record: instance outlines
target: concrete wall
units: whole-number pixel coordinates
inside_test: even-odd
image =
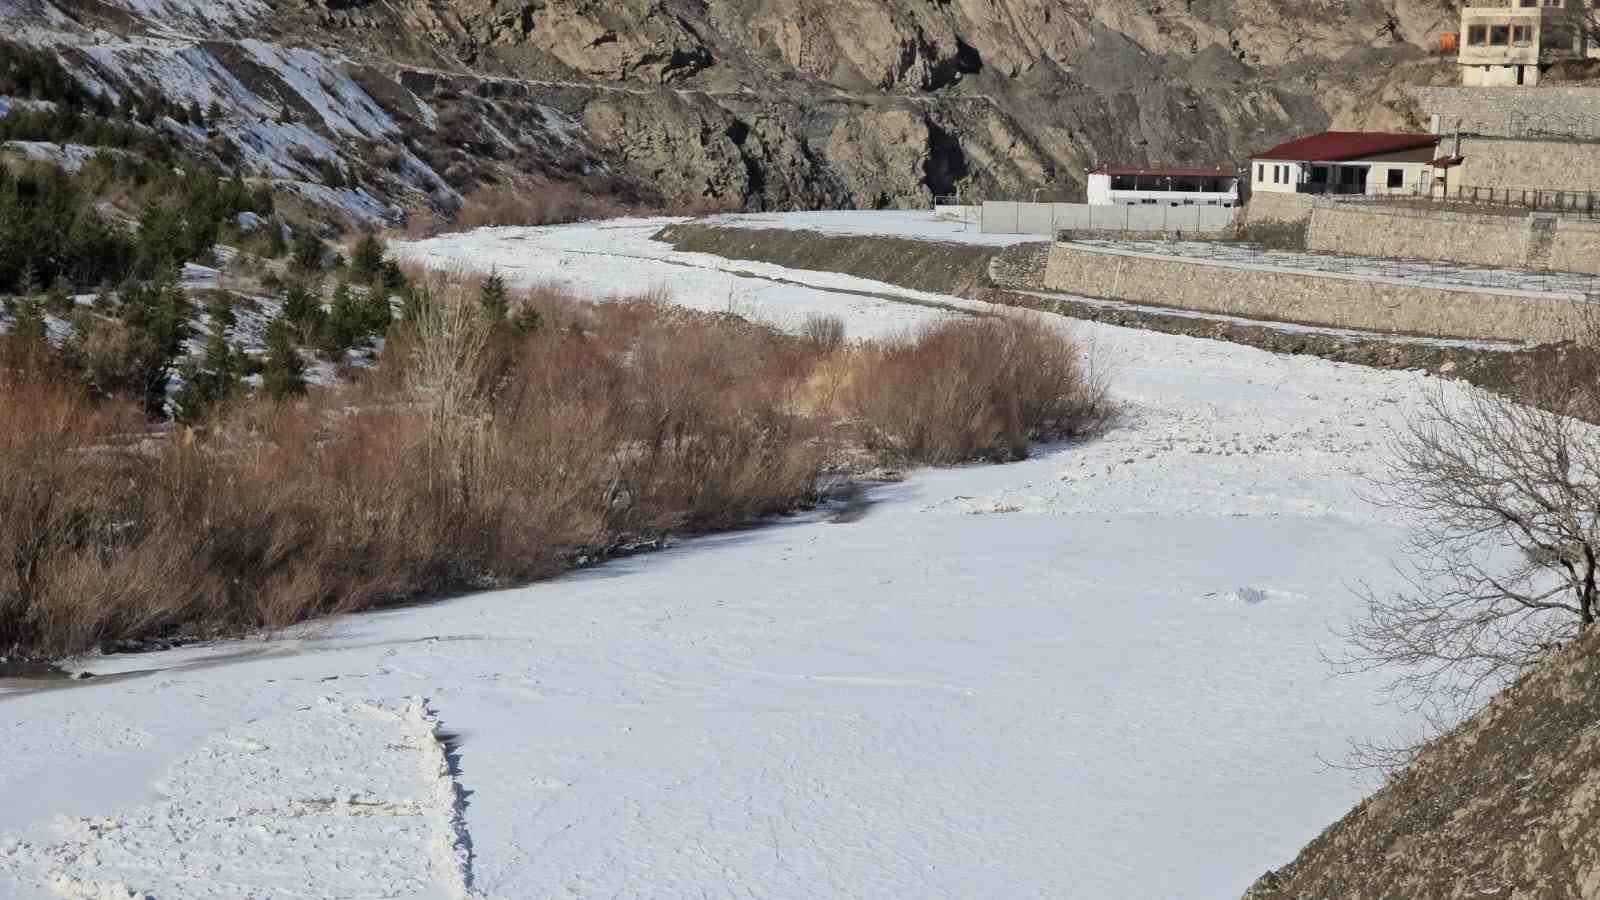
[[[1425,119],[1433,115],[1440,116],[1442,133],[1454,133],[1459,120],[1463,131],[1500,136],[1522,136],[1522,128],[1543,124],[1548,129],[1559,127],[1566,133],[1581,127],[1592,137],[1600,137],[1600,87],[1562,86],[1542,85],[1536,88],[1496,87],[1414,87],[1409,90]]]
[[[1119,232],[1123,231],[1210,234],[1226,230],[1234,221],[1234,210],[1220,207],[1155,205],[1137,206],[1006,202],[986,201],[982,208],[982,232],[997,234],[1033,234],[1053,236],[1061,230]]]
[[[1456,290],[1410,284],[1394,279],[1326,274],[1305,274],[1254,265],[1173,258],[1159,255],[1064,243],[1052,245],[1043,280],[1043,289],[1110,299],[1312,325],[1482,340],[1520,340],[1544,342],[1575,337],[1580,329],[1571,298],[1463,288]]]

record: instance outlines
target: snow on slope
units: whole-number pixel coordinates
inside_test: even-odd
[[[1343,584],[1362,577],[1385,589],[1402,530],[1355,495],[1359,475],[1381,462],[1380,435],[1413,408],[1424,379],[1175,336],[1072,323],[1112,374],[1127,415],[1109,436],[1012,464],[922,472],[871,493],[864,515],[813,514],[520,588],[344,620],[277,638],[94,662],[103,678],[60,689],[0,696],[0,728],[9,758],[0,784],[0,896],[49,897],[52,877],[125,886],[160,896],[275,895],[292,868],[303,896],[563,896],[1232,898],[1358,798],[1360,788],[1317,762],[1352,738],[1384,736],[1414,723],[1380,702],[1373,678],[1330,679],[1315,651],[1356,604]],[[785,322],[800,308],[838,311],[858,337],[953,314],[880,284],[673,253],[646,240],[659,222],[626,222],[453,236],[404,248],[411,257],[497,265],[524,281],[558,277],[598,294],[673,282],[687,303],[717,309],[731,291],[748,310]],[[417,774],[425,745],[398,718],[417,695],[426,699],[454,785]]]
[[[36,141],[0,141],[0,155],[14,155],[30,161],[52,163],[58,165],[69,172],[78,172],[87,161],[102,152],[99,148],[72,143],[64,144]]]

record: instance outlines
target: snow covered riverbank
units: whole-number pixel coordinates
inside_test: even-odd
[[[803,896],[1230,898],[1358,799],[1362,788],[1316,759],[1341,754],[1347,739],[1388,735],[1411,723],[1379,700],[1375,679],[1330,679],[1316,649],[1355,604],[1344,584],[1362,578],[1384,586],[1401,532],[1354,494],[1360,477],[1381,462],[1383,429],[1408,413],[1423,379],[1181,337],[1072,323],[1111,373],[1126,416],[1111,434],[1083,445],[1047,448],[1024,464],[921,472],[872,492],[864,515],[815,514],[635,557],[538,585],[346,619],[270,640],[87,662],[102,678],[0,697],[7,761],[0,774],[0,896],[312,897]],[[647,239],[660,222],[456,234],[402,249],[414,258],[498,268],[514,282],[560,280],[601,295],[665,286],[689,306],[736,310],[787,326],[818,310],[843,315],[853,336],[887,334],[974,304],[855,279],[673,252]]]

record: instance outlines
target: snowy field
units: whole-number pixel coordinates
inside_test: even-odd
[[[0,897],[898,897],[1233,898],[1353,805],[1365,787],[1317,760],[1342,754],[1347,739],[1408,733],[1415,723],[1379,701],[1376,679],[1331,679],[1316,652],[1334,642],[1326,627],[1355,611],[1349,581],[1389,584],[1400,528],[1356,496],[1361,477],[1382,461],[1385,429],[1406,415],[1427,385],[1422,378],[1175,336],[1067,322],[1109,369],[1126,416],[1108,436],[1011,465],[914,472],[905,483],[874,489],[866,509],[826,509],[756,529],[707,538],[531,586],[318,624],[274,639],[78,662],[100,678],[1,695]],[[973,305],[854,279],[672,252],[647,240],[659,221],[455,234],[403,249],[412,258],[498,269],[519,282],[561,281],[598,295],[668,286],[689,306],[738,309],[783,324],[814,310],[843,315],[853,335],[887,334]]]

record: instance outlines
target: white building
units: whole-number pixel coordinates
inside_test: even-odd
[[[1476,0],[1463,8],[1458,57],[1462,72],[1462,84],[1469,86],[1517,86],[1538,84],[1542,74],[1559,62],[1582,59],[1594,55],[1588,38],[1589,24],[1588,17],[1595,12],[1587,0]]]
[[[1183,168],[1145,168],[1126,166],[1105,166],[1088,173],[1087,200],[1090,205],[1149,205],[1233,207],[1239,203],[1238,175],[1227,169]]]
[[[1253,157],[1249,175],[1252,192],[1377,195],[1427,193],[1432,189],[1440,135],[1363,132],[1326,132],[1287,142]]]

